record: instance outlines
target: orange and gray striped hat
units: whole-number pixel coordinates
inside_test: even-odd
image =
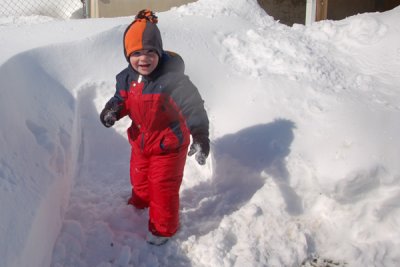
[[[147,50],[151,49],[155,50],[160,58],[163,50],[162,45],[162,41],[160,32],[157,26],[158,19],[152,11],[145,9],[147,10],[141,10],[136,16],[134,21],[129,25],[125,31],[124,36],[124,54],[128,61],[131,54],[136,51],[145,49]]]

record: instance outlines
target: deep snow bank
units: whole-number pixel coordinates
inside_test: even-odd
[[[45,266],[49,264],[52,247],[60,229],[68,198],[77,154],[76,148],[79,141],[76,137],[77,126],[75,118],[75,102],[73,97],[66,88],[45,71],[29,53],[24,53],[11,59],[0,67],[1,99],[0,113],[8,117],[2,122],[2,134],[0,138],[0,171],[1,182],[0,193],[0,201],[5,209],[1,209],[0,226],[0,236],[7,245],[1,247],[0,255],[0,266]]]
[[[4,208],[1,212],[0,223],[0,235],[6,244],[0,248],[0,266],[16,267],[25,266],[46,266],[50,264],[52,250],[61,227],[74,176],[79,167],[78,160],[81,141],[80,110],[77,99],[80,86],[86,79],[109,78],[113,76],[113,68],[109,65],[105,68],[98,67],[96,72],[91,72],[93,58],[107,62],[109,57],[114,56],[112,47],[106,54],[96,47],[95,43],[104,43],[104,35],[100,34],[95,38],[88,38],[78,42],[35,49],[16,55],[0,66],[1,101],[0,113],[8,117],[3,121],[0,139],[0,179],[0,202]],[[114,29],[111,34],[106,34],[108,45],[113,46],[116,41],[119,45],[122,30]],[[110,42],[110,38],[114,38],[115,42]],[[108,47],[103,44],[101,48]]]

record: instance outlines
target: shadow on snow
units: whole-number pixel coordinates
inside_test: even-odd
[[[265,177],[264,172],[275,181],[279,188],[286,205],[286,211],[291,215],[295,216],[302,213],[301,199],[290,186],[290,178],[285,163],[285,158],[290,154],[290,146],[294,138],[293,130],[296,126],[291,120],[279,119],[270,123],[258,125],[244,129],[234,134],[227,135],[215,141],[212,148],[214,164],[212,179],[182,192],[182,226],[188,236],[193,235],[203,235],[217,228],[223,217],[229,215],[238,210],[249,201],[256,192],[264,185]]]

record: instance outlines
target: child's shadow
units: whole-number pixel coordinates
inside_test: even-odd
[[[292,121],[280,119],[273,122],[247,128],[236,133],[228,135],[216,140],[212,148],[214,161],[214,168],[211,180],[200,184],[182,192],[182,228],[188,228],[187,234],[203,235],[217,228],[223,217],[232,213],[239,209],[249,201],[256,192],[263,186],[265,179],[262,175],[263,171],[273,178],[280,190],[286,205],[286,211],[291,215],[298,215],[302,213],[301,199],[289,185],[289,174],[285,165],[285,158],[290,152],[290,146],[294,138],[293,131],[295,126]]]

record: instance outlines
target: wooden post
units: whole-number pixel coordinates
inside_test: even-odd
[[[89,0],[89,17],[92,18],[98,18],[99,16],[98,0]]]
[[[327,19],[327,14],[328,0],[317,0],[316,13],[316,21],[318,21]]]

